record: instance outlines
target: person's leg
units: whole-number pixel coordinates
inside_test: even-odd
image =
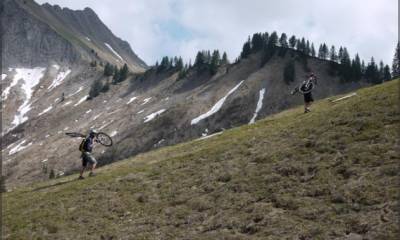
[[[94,173],[95,167],[96,169],[97,162],[95,158],[94,158],[92,154],[88,155],[90,156],[90,160],[91,166],[90,175],[93,175]]]

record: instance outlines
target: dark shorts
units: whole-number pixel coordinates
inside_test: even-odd
[[[304,102],[307,103],[313,102],[314,100],[312,96],[312,93],[310,92],[305,94],[304,95]]]
[[[82,160],[82,166],[85,167],[86,167],[88,163],[92,165],[97,164],[97,161],[96,160],[91,153],[87,152],[83,152],[81,156]]]

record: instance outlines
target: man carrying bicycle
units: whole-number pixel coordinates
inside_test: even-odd
[[[92,153],[93,146],[95,142],[99,142],[95,139],[97,132],[98,131],[91,129],[88,136],[81,142],[79,149],[82,153],[81,155],[82,161],[82,168],[80,172],[80,175],[78,179],[84,179],[83,174],[88,165],[88,162],[91,166],[89,176],[94,176],[94,171],[97,164],[97,162]]]

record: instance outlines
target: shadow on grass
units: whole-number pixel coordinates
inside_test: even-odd
[[[59,182],[51,185],[48,185],[36,188],[31,191],[35,191],[33,192],[38,191],[51,188],[54,187],[63,185],[77,181],[79,181],[79,179],[71,179],[71,180]]]

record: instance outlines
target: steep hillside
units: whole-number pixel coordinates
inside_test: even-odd
[[[274,56],[265,66],[261,67],[261,53],[254,54],[236,64],[222,65],[216,74],[199,73],[194,69],[190,70],[186,78],[179,79],[176,70],[158,73],[154,70],[150,70],[143,74],[130,75],[127,80],[116,85],[110,85],[110,90],[89,101],[85,101],[95,79],[110,83],[111,79],[103,76],[101,67],[93,68],[85,65],[72,69],[67,78],[63,79],[70,69],[55,66],[45,69],[15,69],[7,78],[18,84],[18,79],[22,77],[29,78],[42,72],[43,76],[36,77],[37,84],[33,93],[29,91],[31,98],[16,101],[12,96],[19,93],[17,88],[7,89],[10,93],[4,106],[3,115],[4,119],[3,126],[4,130],[11,129],[3,137],[4,173],[10,186],[33,181],[48,179],[48,173],[42,171],[43,161],[59,175],[72,172],[80,167],[77,146],[80,140],[66,137],[64,133],[70,131],[86,132],[93,127],[112,135],[116,144],[110,148],[99,148],[95,156],[104,164],[129,157],[162,146],[172,145],[245,124],[302,103],[302,96],[290,96],[290,91],[306,77],[306,70],[302,61],[297,52],[288,49],[286,56]],[[319,84],[315,92],[317,99],[353,90],[367,84],[362,81],[343,84],[338,76],[328,74],[331,62],[309,57],[307,66],[319,76]],[[296,77],[292,83],[286,84],[283,79],[283,71],[285,63],[295,58]],[[60,101],[63,93],[65,101]],[[28,75],[31,71],[36,74]]]
[[[87,8],[81,11],[74,11],[67,8],[62,9],[58,6],[52,6],[48,4],[39,5],[32,0],[4,0],[4,14],[2,17],[2,22],[4,31],[2,35],[4,45],[2,51],[3,65],[4,69],[19,67],[47,67],[49,64],[56,63],[63,66],[68,65],[68,66],[80,64],[93,61],[102,62],[109,62],[121,66],[126,62],[133,71],[141,72],[146,68],[146,64],[133,52],[128,43],[118,38],[108,29],[91,9]]]
[[[216,135],[171,147],[167,147],[101,168],[96,176],[79,182],[76,175],[13,190],[4,195],[4,233],[7,239],[39,238],[44,239],[372,239],[397,239],[400,234],[398,220],[400,216],[398,207],[399,185],[398,133],[399,129],[399,79],[381,85],[356,91],[357,95],[335,103],[327,99],[318,101],[310,114],[304,114],[301,107],[282,112],[262,120],[253,125],[232,129]]]

